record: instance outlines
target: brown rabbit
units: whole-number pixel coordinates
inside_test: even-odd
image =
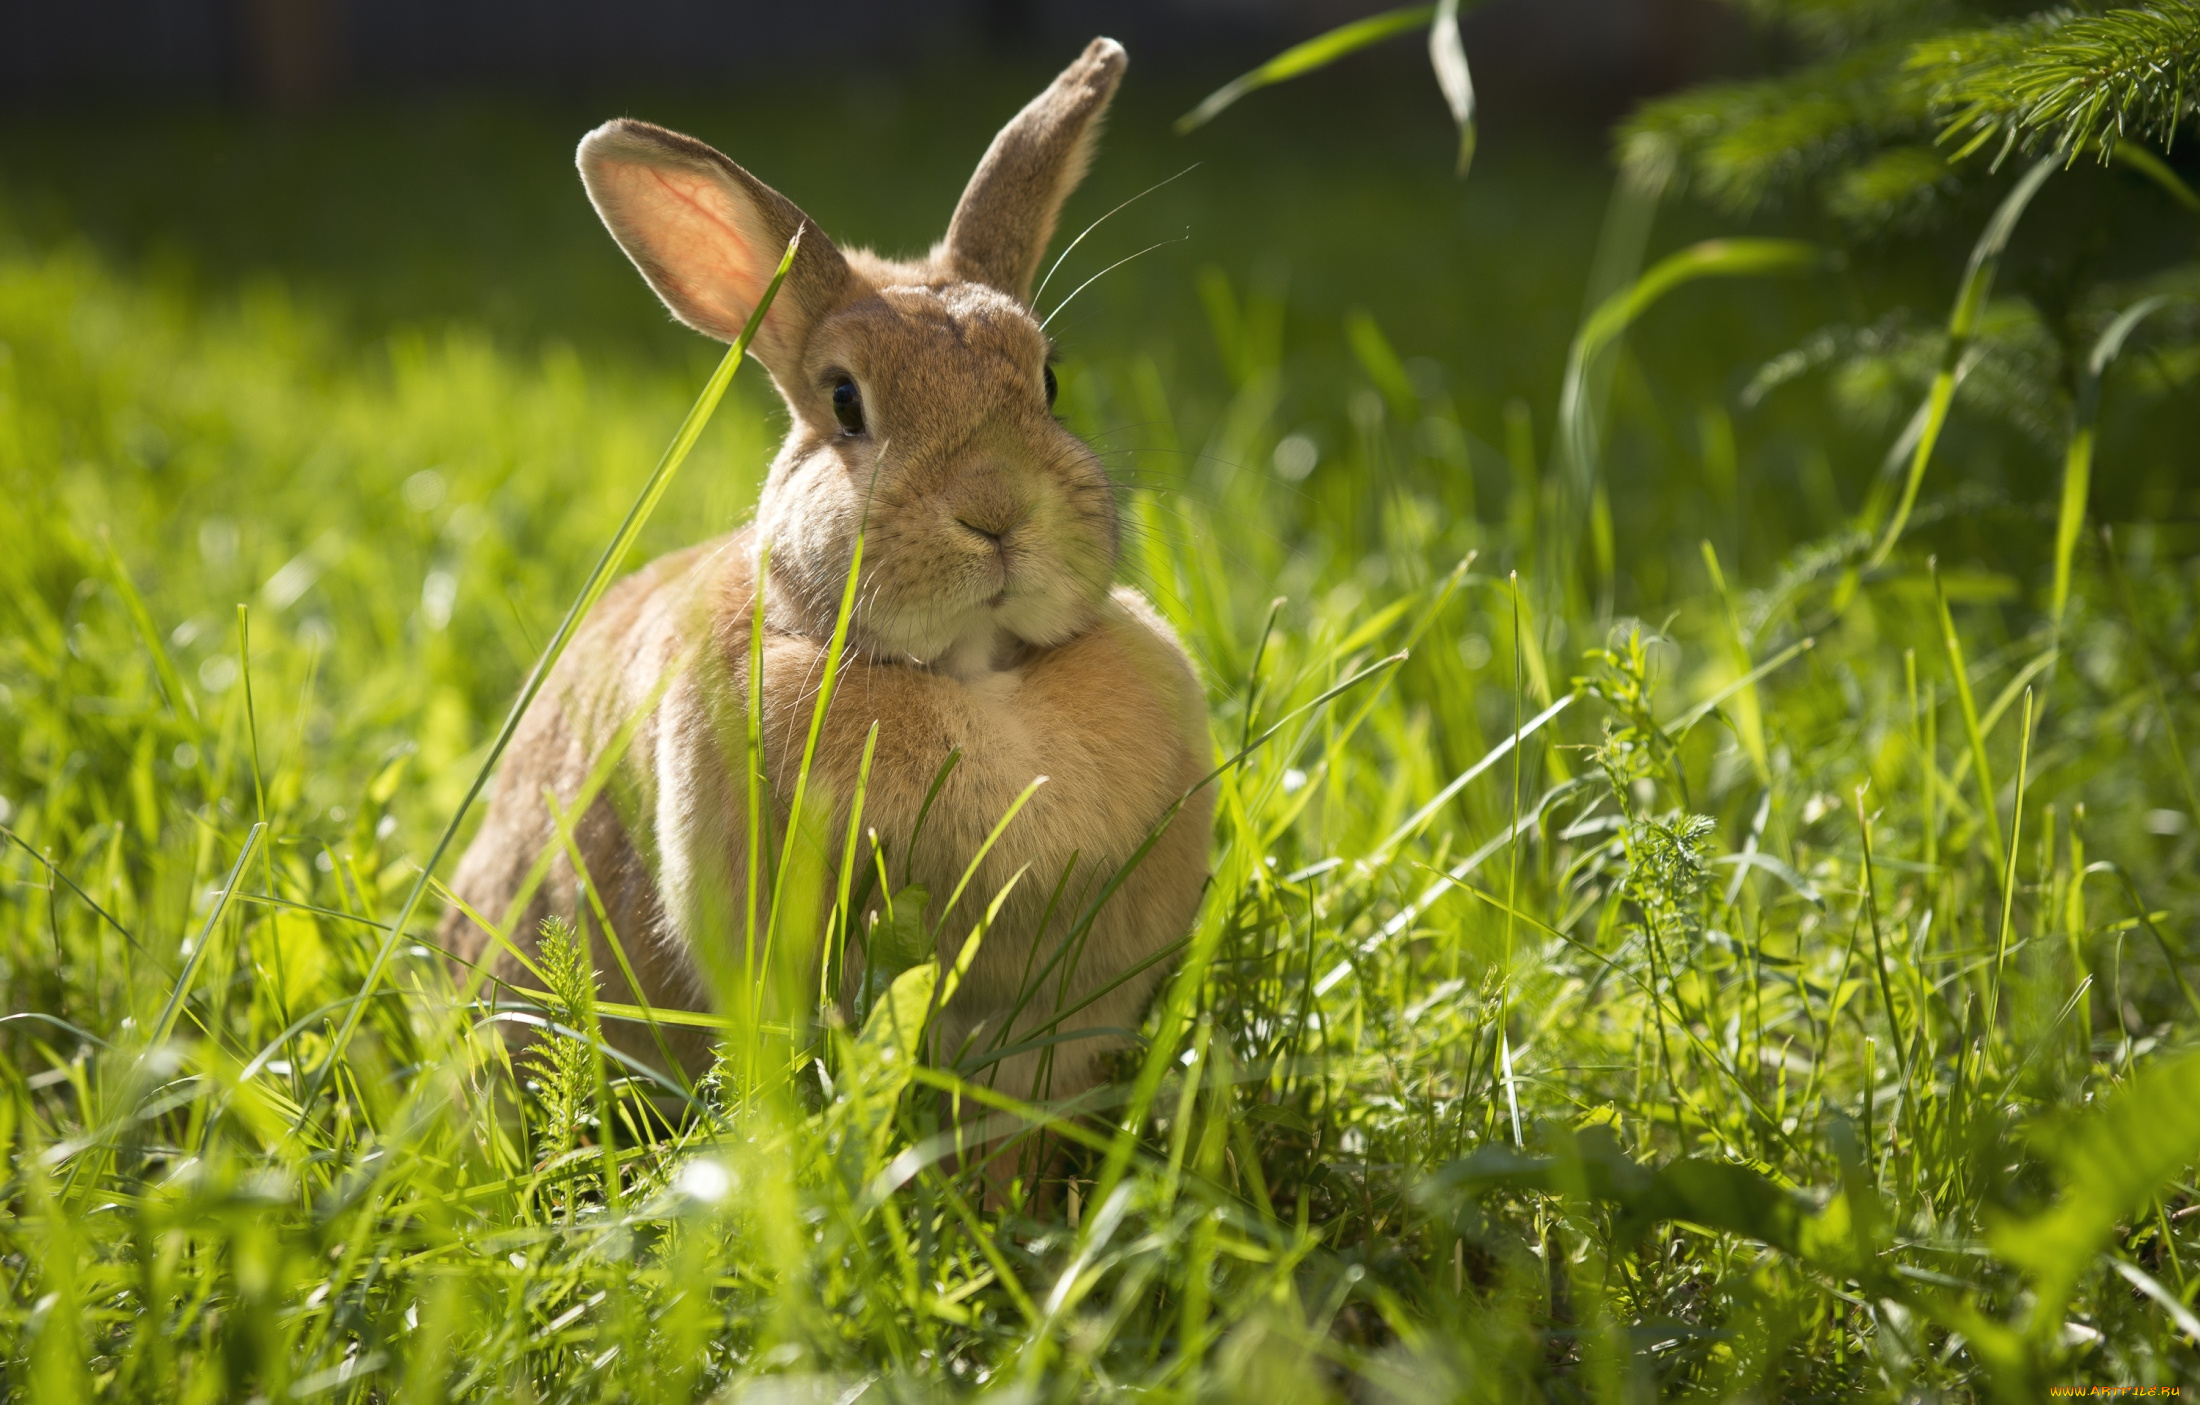
[[[711,972],[740,968],[745,929],[748,873],[746,742],[749,660],[760,550],[767,542],[760,725],[775,835],[785,827],[838,607],[862,533],[858,598],[804,805],[824,820],[813,848],[831,881],[868,732],[878,726],[862,821],[878,835],[892,882],[923,884],[949,958],[1009,877],[1024,869],[937,1027],[946,1052],[1058,1040],[987,1067],[1002,1092],[1061,1097],[1088,1087],[1109,1031],[1134,1026],[1166,963],[1151,960],[1192,924],[1204,881],[1212,802],[1196,787],[1212,761],[1202,689],[1172,632],[1133,589],[1113,587],[1119,524],[1110,484],[1094,452],[1054,420],[1050,344],[1029,305],[1031,281],[1126,63],[1121,45],[1099,38],[993,140],[957,206],[944,241],[907,263],[836,247],[784,198],[705,143],[633,120],[608,122],[581,141],[577,161],[591,200],[614,236],[679,321],[725,342],[738,336],[798,227],[800,250],[751,347],[792,414],[752,527],[659,560],[614,587],[582,628],[522,721],[452,889],[489,921],[501,921],[541,854],[559,854],[510,936],[529,950],[541,919],[557,913],[589,930],[608,1000],[635,1001],[592,911],[599,901],[653,1006],[703,1009]],[[618,773],[573,826],[592,900],[560,846],[547,796],[569,811],[615,733],[636,726]],[[443,924],[448,949],[518,980],[520,969],[455,907]],[[1037,776],[1049,778],[998,839],[952,912],[940,912],[994,824]],[[609,1023],[609,1037],[638,1059],[661,1064],[657,1043],[636,1025]],[[709,1044],[691,1028],[670,1049],[692,1072],[708,1064]],[[1159,841],[1102,902],[1107,882],[1166,819]],[[815,990],[821,933],[794,933]],[[863,950],[848,942],[842,1003],[861,982]],[[1066,934],[1098,902],[1088,934],[1048,968]],[[926,795],[955,751],[961,754],[925,813]]]

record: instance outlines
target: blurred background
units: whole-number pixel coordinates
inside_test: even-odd
[[[1117,253],[1182,235],[1091,301],[1147,299],[1123,324],[1089,308],[1112,333],[1174,307],[1203,321],[1190,278],[1202,265],[1291,286],[1291,311],[1334,328],[1346,304],[1367,303],[1427,356],[1471,354],[1504,394],[1546,393],[1572,318],[1549,318],[1538,346],[1492,347],[1494,328],[1518,336],[1527,302],[1582,276],[1606,179],[1606,130],[1642,97],[1755,63],[1754,40],[1733,12],[1707,0],[1507,0],[1467,16],[1490,159],[1472,190],[1443,180],[1446,119],[1417,42],[1388,43],[1183,139],[1168,124],[1203,94],[1288,44],[1380,7],[1334,0],[977,0],[916,4],[857,0],[823,11],[760,2],[354,4],[339,0],[107,0],[64,6],[0,2],[0,221],[39,242],[85,237],[109,256],[217,280],[273,274],[367,334],[399,323],[459,317],[510,335],[567,337],[588,351],[666,355],[692,348],[641,292],[578,194],[569,157],[578,134],[611,115],[640,114],[711,139],[804,205],[840,240],[908,250],[934,239],[969,168],[999,122],[1096,32],[1123,39],[1134,59],[1102,162],[1072,215],[1092,216],[1186,165],[1200,168],[1120,221]]]
[[[11,346],[27,487],[1,510],[113,542],[142,577],[184,666],[230,678],[234,602],[251,599],[273,637],[376,642],[322,655],[361,758],[427,734],[425,774],[447,774],[484,734],[719,351],[669,320],[598,225],[571,167],[576,138],[611,115],[633,114],[700,135],[790,196],[840,242],[910,252],[932,243],[991,133],[1096,32],[1123,38],[1133,59],[1097,164],[1063,217],[1066,234],[1133,200],[1074,251],[1045,300],[1080,291],[1048,328],[1063,347],[1063,415],[1140,495],[1134,526],[1231,563],[1238,603],[1197,625],[1220,677],[1275,593],[1349,612],[1415,586],[1471,550],[1532,580],[1558,676],[1617,618],[1666,619],[1707,587],[1706,543],[1739,584],[1770,587],[1884,496],[1972,241],[2014,172],[1942,180],[1934,220],[1829,216],[1822,202],[1767,196],[1744,214],[1673,191],[1614,224],[1615,126],[1656,96],[1796,66],[1815,31],[1711,0],[1505,0],[1468,9],[1463,32],[1479,98],[1479,154],[1464,180],[1452,172],[1456,137],[1415,33],[1245,99],[1188,136],[1173,125],[1206,94],[1278,50],[1378,7],[1334,0],[764,4],[107,0],[59,6],[0,0],[0,345]],[[1958,597],[2002,601],[2044,587],[2063,432],[2050,330],[2026,312],[2008,349],[1973,376],[1941,447],[1916,532],[1954,563]],[[1801,235],[1836,252],[1832,275],[1704,281],[1652,310],[1612,364],[1597,527],[1558,545],[1596,570],[1535,569],[1555,519],[1551,462],[1568,349],[1592,301],[1669,250],[1735,232]],[[2061,177],[2014,244],[2001,288],[2054,315],[2072,293],[2182,257],[2182,215],[2132,172],[2085,163]],[[643,543],[655,552],[743,521],[781,422],[766,378],[745,374]],[[2110,398],[2102,438],[2122,447],[2093,490],[2102,521],[2189,517],[2175,373],[2151,371],[2150,394]],[[1125,571],[1168,604],[1198,595],[1164,561],[1132,552]],[[69,598],[81,566],[65,552],[20,562],[51,599]]]
[[[38,250],[74,249],[188,300],[279,291],[346,347],[365,348],[398,330],[465,328],[527,355],[555,342],[597,367],[688,375],[714,353],[666,318],[600,229],[571,172],[573,142],[607,116],[637,114],[709,139],[795,199],[840,241],[910,251],[936,239],[966,174],[998,125],[1095,32],[1121,37],[1134,58],[1100,161],[1064,219],[1070,230],[1174,175],[1089,241],[1063,276],[1081,279],[1158,243],[1086,291],[1056,330],[1074,362],[1152,365],[1167,383],[1181,442],[1206,440],[1251,367],[1217,340],[1217,297],[1273,309],[1280,412],[1332,463],[1354,448],[1344,382],[1372,390],[1344,332],[1347,317],[1369,317],[1468,436],[1439,457],[1470,472],[1450,502],[1465,515],[1500,513],[1515,468],[1503,457],[1505,405],[1520,400],[1547,427],[1611,181],[1609,128],[1643,97],[1763,63],[1762,42],[1736,12],[1707,0],[1506,0],[1466,16],[1485,137],[1471,181],[1449,178],[1451,133],[1418,39],[1393,42],[1251,101],[1187,138],[1170,124],[1214,87],[1286,45],[1380,7],[1332,0],[1140,0],[1078,5],[1027,0],[901,5],[859,0],[827,10],[755,3],[369,4],[329,0],[138,0],[55,6],[4,1],[0,14],[0,234]],[[1127,408],[1111,425],[1124,451],[1164,448],[1146,409]],[[1713,321],[1761,322],[1764,308],[1713,296]],[[1798,324],[1759,328],[1749,339],[1767,349]],[[1168,475],[1172,464],[1145,460],[1125,470]],[[760,377],[739,392],[768,410]]]

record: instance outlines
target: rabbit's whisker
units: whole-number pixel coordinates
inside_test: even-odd
[[[1113,263],[1087,279],[1055,306],[1039,324],[1042,332],[1060,312],[1082,292],[1107,274],[1144,255],[1171,244],[1188,242],[1189,234],[1173,239],[1160,241]]]
[[[1051,266],[1030,299],[1031,304],[1035,306],[1041,298],[1055,273],[1087,236],[1116,214],[1196,169],[1200,163],[1195,162],[1176,173],[1150,186],[1122,202],[1091,222],[1064,249]]]

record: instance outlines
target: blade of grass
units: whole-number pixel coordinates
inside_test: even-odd
[[[1816,646],[1816,640],[1814,636],[1803,638],[1724,687],[1674,720],[1667,729],[1676,744],[1728,699],[1748,689]]]
[[[1415,837],[1458,793],[1509,754],[1522,742],[1567,709],[1578,695],[1568,692],[1503,740],[1490,748],[1484,756],[1441,789],[1432,799],[1401,823],[1370,852],[1365,862],[1371,866],[1378,866],[1386,862],[1399,846]]]
[[[1863,858],[1863,894],[1866,920],[1870,928],[1877,982],[1897,1061],[1899,1085],[1907,1089],[1909,1079],[1907,1052],[1909,1045],[1898,1023],[1898,1015],[1881,927],[1870,817],[1865,808],[1865,787],[1858,786],[1854,796]]]
[[[2167,750],[2192,822],[2200,824],[2200,789],[2196,787],[2172,707],[2157,668],[2152,640],[2133,599],[2120,562],[2116,555],[2112,531],[2104,527],[2102,554],[2120,605],[2138,646],[2137,652],[2164,729]]]
[[[1602,356],[1638,319],[1671,291],[1699,279],[1765,276],[1809,272],[1827,266],[1828,256],[1814,244],[1790,239],[1722,238],[1703,241],[1665,257],[1628,285],[1609,295],[1585,318],[1570,347],[1561,388],[1558,457],[1570,491],[1578,497],[1571,509],[1577,511],[1588,502],[1597,474],[1597,428],[1591,406],[1590,383]]]
[[[2117,878],[2134,915],[2128,922],[2144,928],[2154,939],[2174,980],[2189,1007],[2200,1017],[2200,993],[2196,993],[2183,971],[2184,959],[2182,953],[2173,947],[2154,919],[2158,915],[2149,912],[2129,874],[2120,866],[2108,861],[2096,861],[2081,869],[2081,877],[2103,872]]]
[[[1436,80],[1459,134],[1455,175],[1464,179],[1471,167],[1477,145],[1476,101],[1459,22],[1459,0],[1440,0],[1430,23],[1428,46],[1430,61]]]
[[[1974,767],[1977,772],[1982,816],[1994,869],[1997,876],[2006,866],[2006,854],[1997,816],[1996,792],[1982,728],[1970,684],[1964,655],[1934,558],[1928,561],[1942,635]]]
[[[750,974],[751,1025],[763,1021],[763,998],[770,981],[771,957],[786,898],[786,885],[795,867],[795,846],[803,840],[802,825],[819,742],[843,662],[861,574],[866,532],[860,524],[853,543],[842,596],[824,658],[794,789],[789,805],[778,870],[774,879],[761,952]],[[761,678],[751,678],[751,689],[760,718]],[[760,598],[768,582],[761,575],[756,586]],[[758,646],[752,641],[752,654],[761,666]],[[889,446],[881,445],[879,455],[882,460]],[[744,898],[753,907],[753,895]]]
[[[1496,1040],[1515,1147],[1524,1147],[1509,1036],[1512,971],[1515,955],[1517,902],[1521,844],[1522,752],[1516,745],[1511,751],[1513,761],[1509,793],[1509,831],[1506,912],[1502,955],[1498,968]],[[1522,618],[1520,587],[1517,572],[1510,576],[1515,663],[1513,696],[1517,737],[1524,731],[1525,693],[1520,639]]]
[[[1182,136],[1206,124],[1248,93],[1321,69],[1351,54],[1430,23],[1439,11],[1435,4],[1397,8],[1353,21],[1289,48],[1209,95],[1175,123],[1176,132]]]
[[[1975,243],[1949,319],[1941,362],[1928,392],[1924,422],[1912,455],[1902,493],[1892,516],[1865,566],[1874,570],[1885,561],[1909,522],[1925,473],[1951,407],[1960,366],[1970,348],[2003,255],[2021,217],[2048,176],[2065,163],[2060,151],[2039,159],[2005,197]]]
[[[10,827],[0,823],[0,837],[10,841],[46,870],[52,879],[65,886],[133,948],[143,953],[144,949],[123,923],[103,907],[56,863],[33,847]],[[164,965],[160,967],[164,974],[171,974]]]
[[[430,877],[454,841],[467,812],[479,796],[533,700],[589,612],[601,596],[708,423],[786,277],[800,245],[801,231],[798,227],[762,297],[740,335],[730,347],[626,515],[523,686],[494,742],[411,887],[360,983],[360,1001],[353,1006],[331,1040],[328,1051],[307,1083],[295,1132],[301,1131],[318,1094],[341,1060],[370,996],[379,983],[406,925],[427,890]]]
[[[147,1034],[147,1054],[167,1038],[212,944],[216,927],[227,910],[247,864],[259,847],[267,831],[267,825],[263,821],[252,826],[229,873],[215,894],[213,903],[185,960],[184,965]]]
[[[743,992],[756,987],[759,942],[757,900],[767,847],[765,833],[770,816],[764,798],[767,782],[762,735],[762,665],[766,607],[766,583],[769,579],[772,544],[768,537],[759,541],[755,594],[752,603],[747,660],[747,692],[744,724],[745,796],[745,876],[742,905],[743,951],[743,986],[738,990],[725,988],[723,979],[714,994],[720,1012],[728,1021],[741,1006]],[[728,1036],[735,1032],[729,1022]]]
[[[101,530],[99,537],[113,583],[154,666],[157,679],[171,713],[187,730],[195,742],[203,741],[203,729],[194,697],[183,684],[165,644],[154,624],[144,600],[107,531]]]
[[[1986,1025],[1987,1038],[1991,1039],[2013,926],[2016,885],[2016,866],[2019,853],[2022,815],[2027,783],[2033,719],[2033,694],[2027,689],[2024,701],[2018,773],[2013,801],[2007,865],[2003,875],[2001,912],[1997,928],[1996,955],[1989,982]]]
[[[2069,593],[2074,552],[2087,509],[2098,414],[2104,376],[2133,330],[2146,318],[2175,300],[2170,295],[2158,295],[2140,300],[2119,314],[2096,342],[2082,370],[2065,455],[2065,468],[2056,536],[2050,615],[2056,629],[2060,630]]]
[[[947,902],[943,907],[933,932],[934,942],[944,932],[948,919],[986,856],[1008,826],[1039,789],[1048,782],[1049,777],[1040,774],[1027,784],[992,827],[965,867]]]
[[[856,914],[851,908],[851,893],[862,820],[880,724],[875,718],[867,732],[854,792],[851,797],[841,862],[837,876],[835,911],[839,916],[839,939],[820,963],[819,1007],[823,1008],[833,1000],[845,958],[846,943],[855,929]]]

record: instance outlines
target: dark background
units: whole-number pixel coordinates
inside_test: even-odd
[[[483,91],[590,96],[635,85],[712,85],[762,76],[960,64],[1013,56],[1057,56],[1098,32],[1118,37],[1148,66],[1214,72],[1248,66],[1290,43],[1385,6],[1365,0],[844,0],[828,5],[729,0],[48,0],[0,0],[0,102],[16,108],[211,98],[295,110],[362,93]],[[1479,89],[1493,116],[1526,109],[1571,126],[1600,127],[1641,96],[1748,63],[1749,42],[1732,14],[1707,0],[1505,0],[1474,9],[1465,21]]]

